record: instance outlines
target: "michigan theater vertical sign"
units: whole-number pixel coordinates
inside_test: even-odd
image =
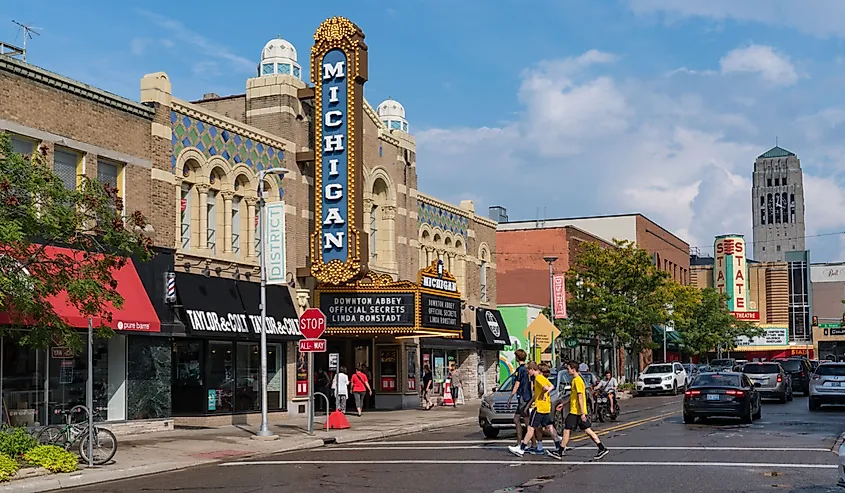
[[[344,17],[333,17],[323,22],[316,31],[311,57],[311,72],[315,87],[315,135],[315,224],[311,239],[311,273],[318,281],[335,285],[347,282],[366,270],[365,259],[361,252],[362,208],[362,194],[356,187],[363,181],[362,166],[362,140],[363,86],[367,79],[367,47],[364,42],[364,35],[358,26]]]

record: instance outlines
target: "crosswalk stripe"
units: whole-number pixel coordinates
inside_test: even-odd
[[[714,467],[784,469],[835,469],[839,467],[835,464],[800,464],[778,463],[728,462],[698,462],[644,461],[569,461],[535,460],[482,460],[473,459],[469,460],[329,460],[298,460],[282,461],[284,460],[233,462],[223,463],[219,466],[268,466],[291,465],[316,465],[320,466],[337,465],[481,465],[559,466],[563,465],[574,466],[617,466],[640,467],[652,466],[659,467]]]
[[[608,446],[609,450],[632,451],[677,451],[681,450],[690,452],[703,451],[772,452],[821,452],[828,453],[832,450],[825,448],[795,447],[722,447],[700,446],[677,447],[667,446]],[[323,452],[338,451],[364,451],[387,450],[406,450],[410,451],[435,450],[466,450],[470,449],[483,450],[504,450],[503,444],[486,442],[473,445],[453,445],[445,443],[432,446],[418,446],[410,445],[370,447],[365,445],[341,447],[332,447],[318,450]],[[421,442],[421,444],[429,444],[433,442]],[[587,447],[585,445],[573,448]],[[545,440],[549,444],[552,440]],[[513,443],[512,440],[506,443]]]

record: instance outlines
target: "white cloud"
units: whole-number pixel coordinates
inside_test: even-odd
[[[798,75],[794,67],[787,57],[779,54],[771,46],[751,45],[744,48],[738,48],[730,52],[720,60],[721,72],[725,74],[738,73],[758,73],[767,81],[777,85],[791,85],[797,83]]]
[[[478,214],[490,205],[505,205],[512,219],[532,219],[545,208],[549,217],[643,212],[706,253],[711,252],[714,235],[737,232],[751,238],[751,175],[755,158],[770,147],[768,140],[783,122],[762,111],[770,109],[779,87],[761,88],[758,82],[690,74],[671,78],[658,74],[652,79],[622,79],[612,75],[614,55],[590,51],[578,57],[543,62],[525,71],[517,96],[523,108],[516,119],[491,128],[437,128],[417,132],[420,187],[456,204],[462,198],[467,183],[473,183]],[[808,233],[845,227],[845,191],[832,174],[820,176],[807,171],[807,164],[819,161],[819,156],[807,151],[803,159],[806,177]],[[840,247],[829,239],[814,243],[814,259],[836,257]],[[837,113],[828,117],[829,122],[839,122]],[[792,115],[792,121],[799,121],[800,115]],[[804,142],[794,135],[792,141]]]
[[[838,0],[815,0],[811,1],[789,0],[718,0],[696,1],[672,0],[627,0],[632,10],[639,14],[661,13],[667,16],[666,20],[670,21],[676,18],[698,17],[713,19],[718,21],[731,20],[760,23],[766,25],[792,28],[812,36],[825,37],[831,36],[845,37],[845,24],[841,21],[845,16],[845,2]]]
[[[135,38],[130,41],[130,49],[133,55],[140,56],[144,53],[151,40],[143,38]]]

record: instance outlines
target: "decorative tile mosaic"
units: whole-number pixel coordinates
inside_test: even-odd
[[[171,110],[172,140],[172,172],[176,174],[176,163],[177,157],[182,150],[188,147],[195,147],[207,157],[220,156],[224,159],[233,167],[240,162],[256,170],[282,166],[283,152],[276,148],[255,142],[238,134],[217,127]]]
[[[440,208],[434,205],[418,202],[418,224],[427,224],[432,227],[438,227],[443,230],[458,234],[466,238],[469,221],[468,218]]]

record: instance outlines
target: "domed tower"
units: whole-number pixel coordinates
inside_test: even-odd
[[[409,131],[408,123],[405,117],[405,108],[398,102],[389,98],[379,105],[376,112],[378,116],[389,130],[400,130],[406,133],[410,132]]]
[[[262,50],[261,61],[258,68],[258,76],[265,76],[281,74],[286,75],[291,75],[301,80],[302,73],[301,67],[297,62],[297,53],[295,47],[289,42],[279,37],[268,42]]]

